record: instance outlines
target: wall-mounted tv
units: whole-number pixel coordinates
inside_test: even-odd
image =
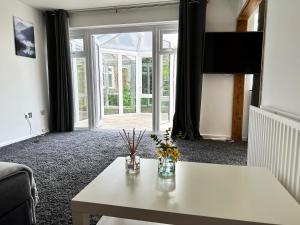
[[[261,69],[262,52],[263,38],[263,32],[207,32],[205,39],[204,67],[204,73],[224,74],[237,74],[235,73],[251,74],[260,73]]]

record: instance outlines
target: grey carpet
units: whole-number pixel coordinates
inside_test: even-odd
[[[33,169],[39,192],[40,202],[37,208],[37,217],[38,225],[65,225],[72,224],[70,209],[70,200],[112,162],[116,157],[127,155],[121,139],[116,131],[101,130],[99,131],[78,131],[70,133],[54,134],[50,134],[25,141],[5,147],[0,148],[0,161],[4,161],[20,163],[29,166]],[[228,142],[203,140],[199,141],[185,141],[181,140],[178,144],[182,151],[182,155],[181,160],[186,161],[238,165],[246,165],[247,147],[246,142],[238,142],[232,143]],[[140,147],[139,156],[146,158],[155,158],[155,146],[147,133]]]

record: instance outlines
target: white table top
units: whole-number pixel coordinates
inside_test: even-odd
[[[102,216],[101,220],[96,224],[99,225],[165,225],[167,224],[156,223],[140,221],[127,219],[124,219],[112,217]]]
[[[290,195],[271,173],[264,169],[246,167],[182,162],[178,162],[176,166],[176,175],[174,179],[162,179],[157,176],[157,160],[149,159],[141,159],[141,173],[134,176],[125,174],[125,158],[118,158],[72,200],[72,210],[84,213],[99,213],[103,215],[165,223],[178,224],[253,224],[250,222],[269,224],[300,225],[300,206]],[[212,222],[215,218],[217,223]]]

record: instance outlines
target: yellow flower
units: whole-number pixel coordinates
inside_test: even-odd
[[[178,150],[177,148],[173,150],[172,155],[174,160],[177,161],[178,160],[180,156],[180,153],[179,148]]]
[[[167,150],[166,150],[168,154],[171,154],[173,150],[172,148],[167,148]]]
[[[160,157],[165,158],[167,158],[169,154],[168,151],[161,149],[157,149],[157,155],[160,159]]]
[[[167,158],[168,156],[168,152],[166,151],[161,151],[161,155],[163,158]]]
[[[156,151],[158,157],[161,157],[162,156],[162,152],[161,149],[157,149],[157,153]]]

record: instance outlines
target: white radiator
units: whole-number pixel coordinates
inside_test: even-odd
[[[251,107],[250,110],[249,121],[248,154],[248,166],[266,167],[272,172],[291,194],[300,204],[300,122],[256,107]]]

